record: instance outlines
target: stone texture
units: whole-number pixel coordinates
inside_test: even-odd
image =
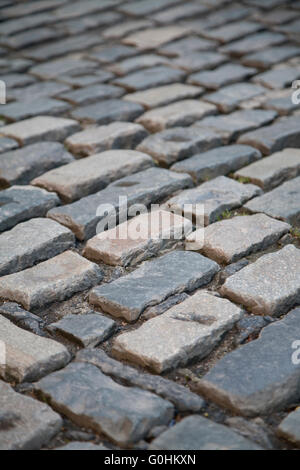
[[[299,391],[300,369],[299,365],[294,365],[292,361],[292,344],[299,335],[299,308],[291,312],[281,320],[273,323],[263,329],[259,339],[248,343],[223,357],[195,386],[200,393],[211,399],[218,404],[245,416],[253,416],[262,415],[280,410],[299,400]]]
[[[18,144],[15,140],[8,138],[4,137],[0,137],[0,154],[4,152],[7,152],[15,149],[18,148]],[[1,125],[0,128],[2,127]]]
[[[202,51],[211,50],[215,48],[217,43],[214,41],[208,40],[195,36],[188,36],[188,37],[181,39],[161,47],[158,52],[169,57],[178,57],[190,52],[195,51]]]
[[[67,58],[59,59],[56,60],[48,61],[44,63],[36,65],[30,69],[30,73],[34,76],[44,80],[56,79],[61,76],[68,75],[83,74],[93,73],[97,67],[97,63],[91,61],[71,57]]]
[[[14,122],[22,120],[40,115],[60,115],[70,110],[70,105],[61,101],[55,99],[47,98],[41,98],[41,99],[33,101],[29,107],[27,102],[17,102],[1,106],[1,115],[9,122]]]
[[[205,13],[209,10],[208,6],[202,4],[194,3],[186,4],[177,5],[174,7],[169,8],[161,12],[153,14],[151,18],[161,23],[175,23],[179,20],[183,20],[183,19],[191,17],[200,15]]]
[[[296,56],[299,56],[300,48],[296,46],[288,44],[289,45],[285,45],[274,47],[270,47],[258,52],[251,53],[243,57],[243,64],[252,67],[256,67],[266,69],[281,62],[288,60]]]
[[[300,189],[300,176],[289,181],[274,189],[270,192],[254,199],[246,204],[245,208],[252,212],[262,212],[272,217],[274,217],[287,222],[293,225],[298,225],[300,220],[300,209],[299,205]]]
[[[180,241],[192,231],[192,222],[189,220],[166,211],[157,211],[147,214],[142,214],[128,221],[123,223],[117,227],[101,233],[87,242],[86,246],[83,253],[85,257],[98,262],[101,261],[110,265],[119,265],[124,266],[135,265],[168,249]]]
[[[179,293],[181,294],[176,294],[168,298],[168,299],[161,303],[152,307],[148,307],[142,315],[142,319],[144,320],[148,320],[156,317],[160,315],[161,315],[172,307],[182,302],[188,298],[189,298],[189,295],[185,293]]]
[[[282,34],[267,31],[265,32],[259,32],[258,34],[254,34],[243,39],[229,44],[221,48],[220,50],[235,56],[240,56],[246,54],[253,53],[260,50],[268,47],[277,45],[281,44],[286,41],[286,37]]]
[[[90,364],[73,363],[63,370],[50,375],[36,384],[36,389],[49,400],[53,408],[64,413],[67,417],[76,423],[105,434],[116,443],[125,446],[137,442],[147,435],[151,428],[158,425],[168,424],[172,418],[174,410],[171,403],[146,391],[133,387],[125,387],[115,382],[94,366]]]
[[[104,373],[117,380],[121,380],[125,385],[137,387],[152,392],[173,403],[177,410],[184,412],[189,411],[199,412],[204,406],[204,401],[197,395],[193,393],[187,388],[182,385],[160,376],[150,374],[138,371],[134,368],[119,362],[108,356],[105,352],[100,349],[92,349],[88,348],[79,352],[76,357],[76,361],[91,364],[99,368]]]
[[[44,217],[48,211],[60,203],[59,199],[57,195],[53,193],[50,193],[42,189],[29,186],[14,186],[0,192],[0,231],[8,230],[19,223],[35,217]]]
[[[82,291],[91,287],[101,281],[102,277],[102,273],[99,267],[83,258],[74,252],[68,251],[49,260],[18,273],[5,276],[1,278],[0,297],[20,303],[25,308],[30,310],[44,307],[47,304],[64,300],[70,297],[75,293]]]
[[[215,106],[207,103],[195,100],[183,100],[163,107],[148,111],[139,118],[138,118],[137,122],[141,124],[151,132],[158,132],[171,127],[184,126],[188,126],[204,117],[212,114],[216,114],[217,110]]]
[[[116,74],[122,76],[139,70],[153,67],[161,65],[167,65],[171,62],[166,58],[156,54],[148,54],[144,54],[133,57],[128,58],[120,62],[115,63],[110,65],[108,69]]]
[[[253,163],[247,167],[243,168],[235,173],[235,178],[243,177],[255,184],[256,184],[265,190],[270,190],[287,180],[294,178],[300,174],[300,150],[291,148],[287,148],[282,151],[275,153],[272,156],[265,158],[258,162]]]
[[[202,88],[184,84],[178,83],[168,85],[151,89],[145,91],[133,93],[126,95],[124,99],[127,101],[130,101],[138,103],[143,106],[147,109],[155,108],[159,106],[163,106],[184,99],[195,98],[201,95],[203,91]]]
[[[0,401],[1,415],[6,416],[11,416],[11,421],[4,429],[0,428],[0,450],[4,451],[15,450],[39,450],[42,446],[47,445],[50,440],[59,432],[62,425],[62,418],[47,405],[31,398],[19,394],[14,391],[11,386],[0,381]]]
[[[117,99],[113,99],[109,100],[105,100],[102,104],[94,104],[77,108],[71,113],[73,118],[83,121],[101,124],[101,125],[108,124],[115,121],[132,121],[141,115],[143,111],[143,107],[139,104]]]
[[[7,85],[8,91],[9,94],[11,88],[12,89],[19,89],[28,85],[30,85],[36,82],[35,78],[29,75],[22,73],[8,73],[10,74],[2,75],[1,78]]]
[[[101,63],[106,64],[115,63],[125,58],[133,56],[137,54],[137,50],[133,47],[121,45],[113,45],[108,47],[104,46],[101,46],[97,48],[91,53],[89,55],[93,60],[97,60]]]
[[[95,194],[82,199],[72,204],[60,207],[48,213],[48,217],[52,218],[71,229],[80,240],[84,240],[95,236],[97,225],[104,221],[104,214],[98,211],[99,206],[103,204],[110,205],[112,211],[115,211],[117,215],[124,210],[122,202],[120,198],[123,196],[127,198],[128,209],[135,204],[143,204],[147,206],[154,204],[182,189],[192,186],[192,180],[190,176],[185,174],[177,174],[167,170],[156,168],[149,169],[121,179],[111,184],[105,189]]]
[[[228,278],[221,289],[221,293],[236,302],[244,305],[255,314],[278,316],[286,312],[291,308],[299,303],[300,289],[299,284],[300,250],[291,245],[288,245],[277,252],[265,255],[252,264],[244,268],[236,274]]]
[[[200,132],[199,129],[194,128],[174,127],[174,128],[165,130],[146,138],[137,148],[139,151],[144,152],[152,156],[154,160],[165,166],[171,165],[177,161],[182,160],[190,156],[199,152],[203,152],[222,145],[222,141],[219,135],[213,131],[206,129]]]
[[[224,63],[227,59],[225,55],[216,52],[206,51],[202,52],[194,51],[174,59],[174,64],[178,67],[190,73],[192,72],[196,72],[200,70],[209,69],[214,68]]]
[[[70,202],[101,190],[110,183],[129,174],[143,170],[153,165],[153,161],[149,156],[142,153],[130,150],[112,150],[105,152],[96,154],[50,171],[32,181],[33,185],[58,193],[65,202]]]
[[[116,327],[116,323],[103,315],[95,312],[91,312],[83,315],[69,314],[59,321],[48,326],[48,331],[59,334],[84,347],[92,347],[96,346],[111,336]]]
[[[202,253],[206,256],[213,259],[218,262],[227,264],[235,262],[244,257],[254,252],[263,251],[278,241],[284,235],[289,232],[291,226],[283,222],[275,220],[263,214],[256,214],[258,215],[236,217],[218,222],[209,226],[204,229],[204,244],[200,248]],[[186,243],[188,250],[198,250],[197,237],[197,232],[193,232],[187,239]]]
[[[153,22],[151,20],[141,19],[134,19],[115,25],[113,25],[107,28],[102,32],[102,36],[106,39],[118,39],[123,37],[130,33],[145,29],[149,27],[153,26]]]
[[[300,78],[300,66],[296,67],[285,67],[272,69],[268,71],[255,76],[253,80],[258,83],[269,88],[273,89],[277,89],[281,90],[281,89],[286,87],[290,87],[294,81]]]
[[[194,85],[204,86],[205,88],[217,90],[221,87],[234,83],[247,78],[256,73],[256,69],[242,66],[237,64],[226,64],[212,71],[203,71],[198,73],[192,74],[189,78],[188,82]]]
[[[74,134],[65,141],[65,144],[72,153],[81,156],[86,156],[107,150],[114,149],[133,149],[143,140],[148,136],[147,131],[140,125],[132,123],[119,122],[115,122],[108,125],[84,130],[84,131]]]
[[[101,101],[108,99],[118,98],[123,95],[124,92],[122,88],[111,85],[99,84],[101,85],[95,85],[76,90],[72,90],[65,93],[60,94],[60,98],[74,105],[87,105],[92,104],[96,102]]]
[[[40,141],[50,140],[57,141],[62,141],[71,134],[79,130],[79,126],[77,122],[73,120],[48,116],[40,116],[22,121],[21,122],[7,125],[0,128],[0,134],[6,137],[13,138],[18,141],[22,145],[28,145]]]
[[[243,102],[260,95],[264,93],[265,89],[259,85],[248,83],[236,83],[238,84],[229,85],[212,94],[205,95],[204,99],[217,106],[221,112],[228,113],[234,110]]]
[[[214,29],[211,29],[204,32],[205,37],[212,39],[217,40],[222,43],[226,43],[240,38],[251,34],[263,29],[262,25],[258,23],[246,21],[239,21],[223,25]]]
[[[7,302],[0,307],[0,314],[9,320],[17,326],[37,335],[41,336],[45,336],[45,333],[41,330],[45,327],[45,322],[39,317],[25,310],[18,306],[18,304],[14,303]]]
[[[69,86],[65,84],[59,83],[52,81],[47,81],[45,82],[41,82],[35,83],[29,86],[18,88],[12,90],[8,90],[9,96],[13,99],[19,101],[27,101],[25,102],[31,101],[33,96],[35,99],[39,99],[47,97],[58,97],[61,93],[65,93],[70,90]]]
[[[0,234],[0,276],[17,272],[32,266],[38,262],[46,260],[59,254],[71,248],[75,245],[75,238],[72,232],[51,219],[36,218],[18,225],[9,231]]]
[[[150,88],[154,88],[160,86],[166,85],[170,83],[183,81],[185,74],[183,71],[163,65],[158,66],[149,68],[139,71],[130,74],[124,77],[115,79],[113,83],[118,86],[122,86],[124,88],[128,91],[139,91],[146,90]]]
[[[245,165],[256,161],[261,158],[260,152],[250,146],[234,145],[229,145],[198,154],[181,162],[174,164],[171,168],[171,170],[190,174],[194,181],[198,183],[207,181],[221,175],[225,175]]]
[[[189,30],[182,26],[178,26],[173,25],[169,26],[165,26],[143,30],[144,31],[137,32],[123,39],[123,42],[126,44],[133,45],[142,50],[153,49],[157,48],[167,43],[180,38],[188,34]]]
[[[37,380],[42,377],[51,372],[65,366],[71,359],[70,355],[64,346],[50,339],[35,335],[16,326],[4,317],[0,315],[0,337],[5,346],[6,352],[5,364],[0,364],[0,376],[5,380],[12,380],[17,382],[21,382],[25,381],[30,382]]]
[[[153,441],[150,446],[150,450],[176,450],[180,448],[182,450],[215,450],[240,450],[262,450],[261,447],[221,424],[218,424],[200,416],[191,416],[186,418],[162,434]]]
[[[16,150],[10,152],[2,153],[0,157],[1,172],[0,173],[0,188],[2,189],[14,185],[24,185],[29,184],[32,179],[56,167],[67,164],[74,161],[73,155],[67,152],[62,144],[51,142],[41,142]]]
[[[260,150],[267,155],[282,150],[287,147],[300,147],[300,131],[299,129],[300,117],[296,116],[294,117],[286,118],[268,126],[248,133],[239,138],[239,143],[252,145]]]
[[[209,283],[220,268],[216,263],[198,254],[185,252],[176,251],[165,255],[151,262],[147,262],[131,273],[111,283],[96,288],[91,291],[89,299],[91,304],[101,307],[103,311],[105,311],[116,317],[121,317],[130,322],[137,320],[143,311],[149,306],[157,304],[163,301],[168,297],[177,293],[186,291],[190,292],[197,288]],[[127,293],[132,292],[129,299]]]
[[[298,407],[295,411],[291,412],[280,424],[277,431],[278,435],[291,442],[298,447],[300,446],[300,408]]]
[[[241,206],[245,202],[257,195],[261,194],[261,190],[256,186],[250,184],[244,185],[224,176],[220,176],[210,181],[206,182],[199,186],[193,189],[188,189],[170,199],[165,203],[170,210],[174,210],[178,213],[182,213],[185,209],[185,216],[198,215],[199,209],[203,207],[204,211],[204,224],[207,225],[214,222],[226,211],[234,209]],[[184,207],[186,204],[192,207]]]
[[[148,368],[159,374],[186,364],[193,359],[200,360],[207,356],[216,346],[220,341],[225,332],[229,331],[242,316],[242,310],[227,300],[221,299],[206,291],[200,291],[156,318],[149,320],[136,330],[119,335],[114,341],[112,351],[118,357],[136,363],[141,366]]]

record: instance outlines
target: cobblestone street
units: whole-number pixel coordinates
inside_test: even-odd
[[[95,450],[285,450],[300,449],[300,0],[97,0],[0,0],[0,450],[32,449]],[[157,211],[147,214],[141,209],[156,204]],[[127,236],[137,226],[139,237]]]

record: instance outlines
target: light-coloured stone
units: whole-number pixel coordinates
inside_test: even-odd
[[[221,293],[232,300],[245,306],[255,314],[279,316],[298,304],[300,300],[300,250],[296,248],[292,245],[288,245],[276,253],[267,254],[260,258],[254,263],[247,266],[237,273],[227,279],[221,289]]]
[[[166,43],[170,42],[173,40],[181,38],[189,33],[189,29],[181,26],[170,25],[172,26],[158,27],[160,28],[147,29],[133,34],[122,40],[126,44],[133,45],[142,50],[149,49],[154,49],[159,47]]]
[[[84,256],[92,260],[101,261],[110,265],[120,265],[125,266],[134,265],[154,256],[176,244],[192,231],[192,222],[187,219],[169,212],[160,210],[146,214],[142,214],[120,225],[115,228],[101,233],[89,240],[84,250]]]
[[[0,318],[0,339],[5,349],[5,362],[0,364],[0,376],[5,380],[13,380],[19,382],[28,381],[32,382],[55,370],[65,366],[71,358],[70,354],[64,346],[57,342],[47,338],[43,338],[20,328],[16,326],[7,319],[1,315]]]
[[[75,200],[104,189],[108,184],[125,176],[145,169],[153,165],[152,159],[147,155],[139,152],[128,150],[113,150],[93,155],[84,159],[78,160],[72,163],[50,171],[32,181],[33,185],[58,193],[63,200],[67,202],[71,202]]]
[[[295,411],[291,412],[280,424],[277,430],[277,434],[287,440],[300,447],[300,406]]]
[[[232,328],[237,321],[243,316],[242,310],[227,300],[219,298],[206,291],[200,291],[158,317],[147,321],[139,328],[133,331],[119,335],[113,345],[113,352],[118,357],[148,368],[159,374],[166,371],[180,366],[184,366],[193,358],[202,359],[210,353],[220,341],[223,334]]]
[[[71,251],[67,251],[49,260],[21,272],[2,277],[0,287],[0,297],[19,303],[29,310],[36,308],[41,308],[50,303],[63,300],[70,297],[75,293],[89,288],[101,281],[102,277],[102,273],[99,267],[85,259],[76,253]]]

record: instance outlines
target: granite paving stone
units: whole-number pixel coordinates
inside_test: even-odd
[[[150,204],[154,204],[179,191],[193,185],[191,177],[186,174],[179,174],[164,169],[154,168],[150,169],[128,176],[110,184],[107,188],[95,194],[82,199],[72,204],[64,206],[48,212],[48,216],[71,229],[79,240],[84,240],[92,237],[104,230],[108,222],[103,211],[99,211],[99,207],[103,204],[110,207],[112,212],[116,216],[128,210],[122,201],[122,197],[126,197],[129,210],[134,204],[143,204],[148,207]],[[116,226],[116,222],[112,227]]]
[[[85,0],[84,4],[80,1],[76,1],[71,4],[69,2],[65,5],[63,5],[54,11],[56,17],[63,20],[64,19],[80,17],[90,14],[104,11],[109,10],[114,7],[119,5],[120,0],[102,0],[100,4],[97,0]]]
[[[167,425],[173,417],[174,409],[171,403],[151,393],[135,387],[124,387],[105,375],[96,367],[90,364],[73,363],[61,371],[53,373],[36,384],[36,390],[49,400],[52,407],[58,411],[63,411],[66,416],[77,424],[87,426],[97,432],[103,433],[117,444],[125,446],[137,442],[146,436],[152,427],[160,425]]]
[[[21,88],[28,85],[34,84],[37,80],[35,78],[28,74],[20,73],[10,73],[1,76],[1,80],[5,82],[7,86],[8,90],[16,88]]]
[[[120,5],[118,9],[121,11],[133,16],[144,16],[166,8],[174,4],[178,3],[178,0],[151,0],[151,4],[146,0],[137,0],[128,4]]]
[[[8,416],[8,424],[6,429],[0,429],[0,449],[5,451],[12,450],[39,450],[42,446],[47,445],[52,438],[60,431],[63,422],[61,417],[56,413],[46,404],[15,392],[10,385],[0,381],[0,397],[1,415]]]
[[[218,271],[219,267],[216,263],[200,255],[195,253],[175,251],[165,255],[160,258],[145,263],[136,270],[126,276],[116,280],[111,283],[93,289],[90,294],[89,299],[91,304],[100,307],[103,311],[107,312],[116,317],[121,317],[130,322],[137,320],[141,314],[148,306],[157,304],[163,301],[168,297],[177,293],[186,291],[190,292],[210,282]],[[129,299],[127,294],[130,289],[131,295]]]
[[[23,4],[24,3],[9,6],[1,10],[1,16],[8,19],[8,18],[21,17],[24,15],[45,11],[49,11],[66,2],[68,0],[42,0],[35,2],[31,2]]]
[[[137,47],[138,49],[143,50],[159,48],[161,46],[174,40],[185,36],[189,33],[189,29],[182,26],[170,25],[172,26],[165,26],[154,28],[147,29],[139,32],[136,32],[122,40],[124,44],[133,45]]]
[[[6,276],[1,277],[0,297],[12,301],[19,303],[28,310],[41,308],[48,304],[61,301],[70,297],[74,294],[85,290],[100,282],[103,276],[100,268],[74,252],[70,251],[66,252],[26,270]]]
[[[214,93],[208,94],[204,96],[204,99],[211,103],[215,104],[221,112],[228,113],[235,110],[242,102],[263,94],[265,92],[265,88],[251,83],[236,83],[238,84],[229,85],[220,89]]]
[[[195,72],[202,70],[214,68],[222,64],[227,61],[227,57],[221,53],[209,51],[193,51],[174,59],[174,65],[190,73]]]
[[[109,47],[103,46],[99,47],[89,54],[89,58],[91,58],[104,64],[115,63],[123,59],[133,56],[137,54],[136,48],[130,46],[118,45],[114,45]]]
[[[75,35],[99,28],[103,29],[102,28],[110,25],[116,23],[116,24],[123,19],[122,15],[116,12],[108,12],[104,13],[100,12],[92,15],[66,20],[61,23],[59,22],[56,26],[56,30],[65,34]]]
[[[292,311],[281,320],[273,323],[263,329],[258,339],[242,346],[224,357],[201,379],[197,381],[197,391],[221,405],[232,410],[236,413],[251,417],[281,410],[299,400],[299,393],[300,367],[292,363],[292,344],[299,335],[299,308]]]
[[[279,152],[275,153],[268,157],[262,159],[261,161],[253,163],[241,169],[235,173],[235,178],[247,178],[248,181],[259,186],[265,190],[270,190],[281,184],[287,180],[294,178],[300,174],[300,149],[287,148]]]
[[[7,104],[1,107],[1,115],[9,122],[14,122],[19,121],[42,114],[51,116],[52,115],[60,115],[66,112],[71,109],[71,106],[68,104],[58,100],[49,98],[42,98],[42,99],[35,101],[29,107],[27,102],[16,102]]]
[[[256,73],[256,69],[242,66],[237,64],[226,64],[211,71],[205,71],[193,74],[189,77],[188,82],[194,85],[199,85],[204,87],[208,89],[213,89],[217,90],[221,87],[234,83],[247,78]]]
[[[47,26],[52,24],[56,22],[57,20],[54,15],[50,11],[45,13],[40,13],[33,15],[28,16],[24,16],[21,18],[16,18],[3,22],[1,29],[1,34],[8,36],[38,27]]]
[[[215,41],[204,39],[197,36],[191,36],[191,35],[187,37],[176,41],[161,47],[159,50],[159,53],[167,56],[168,57],[177,57],[193,51],[202,51],[211,50],[215,48],[217,44]]]
[[[250,163],[255,162],[261,158],[261,153],[256,149],[249,146],[237,145],[229,145],[201,153],[200,153],[182,161],[174,164],[171,168],[171,170],[190,174],[194,181],[198,183],[207,181],[221,175],[226,175],[239,168],[241,168]]]
[[[14,140],[10,138],[2,137],[0,137],[0,154],[4,152],[6,152],[17,149],[18,147],[18,143]],[[1,125],[0,127],[1,129]]]
[[[281,89],[286,87],[290,87],[294,81],[300,78],[300,67],[286,67],[282,68],[275,68],[257,75],[253,79],[253,81],[272,89]]]
[[[62,144],[53,142],[41,142],[16,150],[9,152],[2,153],[0,157],[1,172],[0,173],[0,188],[3,189],[12,185],[24,185],[29,183],[34,178],[53,168],[73,162],[75,158],[69,153],[67,152]]]
[[[300,48],[294,45],[280,45],[276,47],[270,47],[257,52],[252,53],[245,55],[242,61],[244,65],[266,69],[281,62],[285,61],[299,55],[300,51]]]
[[[300,433],[299,429],[300,429],[299,425],[300,419],[300,408],[298,407],[295,411],[291,412],[280,424],[277,431],[278,435],[291,442],[295,444],[296,444],[298,448],[300,444]]]
[[[38,99],[48,97],[58,97],[61,93],[65,93],[71,89],[68,85],[51,81],[46,81],[44,82],[39,82],[25,87],[13,89],[14,90],[8,90],[9,98],[10,96],[13,100],[20,101],[28,101],[32,100],[33,95],[35,99]]]
[[[139,71],[130,74],[124,77],[115,79],[113,83],[124,88],[128,91],[140,91],[165,85],[175,82],[181,82],[185,78],[185,74],[183,71],[163,65],[158,65],[158,66],[149,68]]]
[[[263,29],[263,26],[259,23],[248,21],[237,21],[239,22],[234,22],[220,26],[219,27],[206,30],[202,33],[206,38],[217,40],[222,43],[226,43],[240,38],[251,34]]]
[[[234,56],[241,56],[245,54],[249,54],[271,46],[279,45],[286,41],[286,37],[282,34],[273,32],[266,31],[268,32],[262,32],[247,37],[241,40],[228,44],[219,49],[223,52],[228,53]]]
[[[170,65],[170,60],[157,54],[152,54],[144,54],[133,57],[128,58],[119,62],[114,63],[108,66],[110,70],[117,75],[122,76],[138,71],[142,69],[151,68],[162,65]]]
[[[0,44],[13,49],[18,50],[23,49],[29,46],[37,45],[50,40],[62,37],[62,34],[52,28],[44,27],[36,29],[30,31],[26,31],[10,36],[4,38],[0,38]]]
[[[62,368],[70,361],[71,357],[68,351],[64,346],[57,342],[47,338],[43,338],[16,326],[4,316],[0,316],[0,334],[1,340],[5,346],[6,352],[5,364],[0,364],[0,377],[6,380],[10,379],[19,382],[31,382],[39,379],[55,370]]]
[[[288,245],[277,252],[265,255],[260,258],[254,263],[247,266],[237,273],[227,279],[221,289],[221,293],[232,300],[245,306],[255,314],[278,316],[288,311],[299,302],[300,288],[299,284],[300,250],[293,245]]]
[[[92,104],[96,102],[101,101],[108,99],[118,98],[124,94],[122,88],[111,85],[99,84],[101,85],[95,85],[81,89],[68,91],[68,92],[60,94],[59,98],[68,102],[74,105],[85,105]]]
[[[142,366],[150,369],[156,373],[160,373],[185,365],[194,358],[200,360],[208,355],[220,341],[225,332],[229,331],[243,315],[242,310],[230,302],[220,298],[206,291],[200,291],[156,318],[147,321],[140,327],[133,331],[119,335],[114,341],[112,350],[115,356],[124,360],[128,360]]]
[[[150,156],[133,150],[111,150],[87,157],[49,171],[33,180],[32,184],[47,190],[58,193],[62,200],[66,202],[72,202],[77,199],[81,198],[105,188],[110,183],[123,177],[143,170],[153,165],[153,161]]]
[[[200,15],[208,12],[210,8],[206,5],[197,3],[198,2],[193,2],[189,4],[181,4],[167,9],[163,11],[150,16],[150,18],[160,23],[169,23],[176,22],[183,19]]]
[[[30,186],[13,186],[5,190],[2,190],[0,194],[0,232],[10,229],[19,223],[35,217],[42,217],[46,215],[48,211],[56,206],[61,202],[55,193],[49,193],[48,191]]]
[[[45,326],[45,321],[38,316],[21,308],[18,304],[11,302],[5,302],[0,308],[0,314],[9,320],[17,326],[37,335],[41,336],[45,336],[43,329]]]
[[[63,75],[67,75],[77,73],[93,73],[97,67],[97,63],[89,60],[78,59],[72,57],[68,58],[58,59],[35,65],[29,70],[32,75],[44,80],[47,79],[51,80]]]
[[[100,103],[80,107],[71,112],[72,117],[79,120],[104,125],[116,121],[132,121],[139,117],[143,112],[143,108],[140,104],[117,99],[109,99]]]
[[[111,26],[107,28],[101,33],[104,38],[113,40],[121,38],[125,36],[130,33],[145,29],[153,26],[153,21],[146,19],[133,19],[128,21]]]

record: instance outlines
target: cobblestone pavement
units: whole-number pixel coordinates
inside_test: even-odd
[[[7,102],[0,107],[0,449],[262,449],[286,449],[300,447],[300,280],[300,83],[300,1],[248,0],[237,2],[222,0],[39,0],[23,2],[0,0],[0,79],[6,83]],[[155,218],[161,218],[155,233],[135,240],[112,239],[105,228],[99,206],[109,203],[119,216],[124,208],[118,197],[126,197],[129,208],[136,204],[161,204]],[[205,229],[194,226],[191,218],[183,218],[185,204],[191,204],[190,215],[196,216],[194,205],[203,204]],[[161,235],[168,230],[177,235],[185,228],[185,236],[165,240]],[[143,229],[150,217],[143,213],[133,220]],[[170,219],[168,210],[177,211]]]

